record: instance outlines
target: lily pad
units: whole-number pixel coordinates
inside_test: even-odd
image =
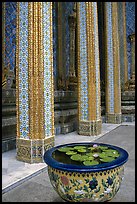
[[[66,154],[69,155],[73,155],[78,153],[74,151],[73,151],[67,151]]]
[[[116,159],[113,157],[103,157],[105,158],[101,158],[100,161],[105,162],[110,162]]]
[[[90,158],[86,155],[82,155],[80,160],[83,161],[88,160]]]
[[[94,157],[93,156],[93,154],[95,153],[90,152],[85,154],[88,156]]]
[[[74,146],[74,149],[78,150],[80,149],[87,148],[84,146]]]
[[[92,151],[93,151],[97,148],[93,147],[89,147],[88,149]]]
[[[62,152],[66,152],[72,150],[73,150],[73,148],[69,147],[62,147],[58,149],[58,151]]]
[[[81,155],[79,154],[74,154],[76,155],[72,155],[70,158],[75,161],[81,161]]]
[[[86,149],[77,149],[78,152],[86,152]]]
[[[109,148],[106,146],[100,146],[98,147],[102,150],[107,150]]]
[[[99,157],[102,158],[108,157],[108,155],[104,153],[99,153]]]
[[[99,164],[99,162],[94,160],[95,161],[87,161],[89,160],[83,162],[83,164],[87,166],[91,165],[95,165]]]

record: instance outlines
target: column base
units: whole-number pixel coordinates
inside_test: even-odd
[[[122,120],[122,115],[118,113],[110,114],[106,113],[106,123],[120,124]]]
[[[17,160],[19,160],[28,163],[42,163],[44,162],[43,157],[45,151],[54,146],[54,136],[49,137],[44,139],[28,139],[16,138],[16,156]]]
[[[92,136],[101,134],[102,128],[102,120],[100,119],[101,120],[93,121],[80,121],[79,124],[78,130],[78,134],[86,136]]]

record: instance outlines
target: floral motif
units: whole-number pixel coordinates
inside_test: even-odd
[[[97,182],[96,178],[93,178],[89,183],[89,187],[91,190],[95,189],[98,184],[98,180]]]
[[[67,177],[65,176],[61,176],[61,180],[64,185],[68,185],[69,183],[69,181]]]
[[[119,189],[120,187],[121,182],[120,175],[122,171],[123,173],[123,167],[120,167],[100,174],[100,172],[88,173],[87,172],[83,173],[79,173],[75,172],[70,174],[69,173],[65,173],[56,169],[56,170],[50,167],[49,168],[49,173],[52,185],[61,197],[66,201],[73,202],[71,201],[78,202],[101,202],[109,200],[114,196]]]
[[[108,185],[112,185],[113,183],[113,181],[109,176],[107,180]]]

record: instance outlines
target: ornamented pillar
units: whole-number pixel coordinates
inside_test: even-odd
[[[131,78],[134,82],[135,84],[135,33],[129,36],[131,43]]]
[[[78,46],[78,118],[79,122],[78,127],[78,133],[82,135],[97,135],[101,133],[102,126],[101,113],[100,79],[99,60],[99,52],[98,31],[98,27],[97,6],[97,2],[78,2],[77,5],[77,18]]]
[[[57,59],[58,63],[57,61],[58,67],[58,87],[59,91],[61,89],[65,90],[65,74],[64,63],[65,59],[64,48],[63,42],[64,44],[64,32],[63,17],[63,7],[62,2],[58,2],[57,5],[58,3],[58,50],[57,55],[58,55]]]
[[[125,2],[119,2],[117,6],[118,6],[118,23],[119,39],[119,46],[120,62],[120,74],[121,86],[121,90],[124,91],[125,89],[126,82],[128,81],[128,70],[127,53],[127,47],[126,30],[126,13]]]
[[[107,123],[121,123],[121,93],[120,74],[120,66],[119,47],[118,27],[118,21],[117,6],[117,2],[112,2],[114,3],[109,2],[105,2],[105,30],[106,50],[105,54],[106,62],[106,119]]]
[[[16,143],[17,159],[23,161],[30,163],[36,163],[43,162],[43,155],[45,151],[49,148],[54,145],[54,102],[53,79],[53,67],[52,26],[52,2],[17,2],[17,21],[16,64],[16,97],[17,119],[17,134]]]
[[[70,59],[69,74],[69,87],[72,91],[74,88],[74,91],[77,87],[77,83],[76,70],[76,48],[75,43],[76,45],[75,41],[76,43],[76,8],[74,8],[73,11],[74,11],[73,14],[70,15],[68,19],[69,20],[70,36]],[[76,3],[75,4],[76,6]]]

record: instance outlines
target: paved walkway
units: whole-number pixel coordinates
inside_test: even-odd
[[[48,176],[47,170],[47,166],[45,163],[35,164],[29,164],[16,160],[16,150],[11,150],[13,151],[6,152],[2,154],[2,201],[5,202],[64,202],[58,195],[53,188],[50,183]],[[103,124],[102,130],[102,134],[95,136],[80,136],[75,132],[64,135],[59,135],[55,136],[55,145],[63,144],[73,142],[94,141],[108,143],[116,145],[121,147],[127,150],[129,154],[129,159],[125,166],[125,174],[124,179],[122,183],[120,191],[117,194],[110,202],[135,202],[135,122],[132,123],[122,123],[122,125],[114,124]]]

